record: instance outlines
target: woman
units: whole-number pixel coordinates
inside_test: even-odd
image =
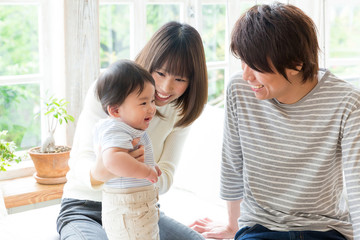
[[[154,158],[162,172],[157,184],[162,194],[168,191],[172,184],[175,170],[178,164],[184,142],[189,130],[188,126],[199,117],[207,100],[207,73],[205,57],[202,41],[198,32],[191,26],[174,22],[169,22],[163,26],[155,33],[136,58],[135,61],[149,71],[154,78],[156,87],[155,100],[157,108],[157,113],[147,130],[153,145]],[[70,168],[64,190],[60,213],[57,222],[57,228],[62,239],[107,239],[101,224],[101,192],[102,184],[115,176],[106,171],[100,160],[96,158],[93,150],[92,133],[93,126],[100,119],[107,117],[99,102],[94,95],[94,84],[90,88],[86,97],[83,110],[78,120],[71,157],[69,161]],[[160,240],[204,239],[200,234],[161,213],[159,222]],[[143,160],[143,148],[131,152],[131,155],[141,161]]]

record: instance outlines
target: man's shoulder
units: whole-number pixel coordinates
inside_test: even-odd
[[[339,104],[346,104],[348,108],[360,108],[360,88],[351,83],[350,82],[338,77],[330,72],[328,70],[322,79],[322,84],[318,92],[318,95],[324,95],[328,99],[332,99]]]
[[[328,71],[324,74],[322,81],[323,81],[323,88],[326,89],[332,89],[334,93],[335,92],[339,92],[343,94],[348,95],[350,94],[355,96],[360,97],[360,88],[352,83],[335,75]]]
[[[244,81],[243,78],[243,74],[240,70],[239,72],[237,72],[232,75],[231,75],[230,79],[230,83],[234,83],[233,82],[237,83],[243,81]]]
[[[250,90],[249,86],[245,80],[244,81],[242,72],[237,72],[231,76],[230,81],[227,86],[227,92],[229,93],[234,91],[238,92],[239,91],[243,91],[248,92],[248,90]]]

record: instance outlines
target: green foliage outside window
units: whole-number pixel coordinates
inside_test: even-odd
[[[341,3],[342,5],[335,8],[330,11],[330,21],[331,25],[330,32],[330,37],[329,39],[330,43],[329,50],[331,58],[349,58],[360,57],[360,4],[358,4],[353,7],[344,5],[345,4]]]
[[[36,5],[0,5],[0,76],[32,74],[39,72],[39,53],[38,44],[39,40],[38,35],[38,9]]]
[[[5,139],[9,141],[12,141],[19,147],[18,150],[26,149],[35,145],[39,145],[41,136],[40,127],[40,120],[33,118],[35,111],[39,111],[39,96],[40,92],[38,84],[28,84],[26,85],[16,85],[0,86],[0,127],[0,131],[7,130],[8,132]]]
[[[360,32],[360,3],[351,2],[345,5],[342,3],[335,1],[328,2],[333,6],[329,12],[329,19],[330,31],[328,39],[329,43],[328,50],[330,58],[336,59],[336,61],[332,61],[331,65],[327,66],[331,71],[333,73],[341,78],[343,78],[358,87],[360,87],[360,65],[359,61],[360,55]],[[343,59],[349,62],[347,64],[343,64]],[[352,60],[356,60],[353,63]]]
[[[179,5],[175,4],[148,4],[146,8],[146,16],[147,20],[146,31],[146,39],[149,40],[152,35],[164,24],[170,21],[180,21],[180,9]]]
[[[206,4],[208,5],[203,5],[202,10],[203,21],[202,22],[202,37],[204,44],[206,59],[206,61],[225,61],[225,49],[226,15],[226,4]]]
[[[0,76],[14,76],[30,74],[36,74],[40,73],[39,56],[39,6],[35,4],[0,5]],[[35,120],[31,117],[40,109],[39,102],[40,88],[39,84],[24,84],[10,85],[0,86],[0,131],[7,130],[6,139],[13,141],[21,149],[40,144],[40,119]],[[360,4],[355,1],[351,1],[352,5],[341,3],[335,6],[336,1],[329,1],[331,4],[326,16],[330,16],[326,23],[330,30],[328,37],[329,43],[326,47],[329,51],[329,58],[340,58],[338,66],[329,66],[331,70],[340,77],[344,77],[360,86],[359,72],[360,66],[358,62],[341,65],[341,59],[347,58],[352,59],[360,57],[360,28]],[[106,67],[113,61],[123,58],[130,58],[131,31],[130,5],[124,4],[102,4],[99,9],[100,19],[100,47],[101,69]],[[224,61],[227,49],[225,45],[226,23],[226,4],[204,4],[202,10],[203,19],[202,23],[203,27],[201,31],[203,39],[207,61]],[[167,4],[146,4],[146,35],[147,41],[157,29],[168,21],[180,21],[180,4]],[[224,85],[224,69],[209,70],[209,101],[214,101],[223,95]],[[239,14],[252,4],[246,2],[242,4]]]
[[[114,5],[107,4],[105,5],[101,5],[99,10],[100,14],[100,62],[101,68],[105,68],[115,61],[123,58],[130,59],[130,30],[129,7],[128,5],[118,4]]]
[[[0,76],[13,76],[39,73],[39,55],[38,6],[34,4],[24,4],[20,5],[0,5]],[[9,131],[5,137],[4,135],[5,140],[13,142],[18,146],[20,150],[38,144],[40,140],[40,122],[32,119],[35,110],[39,105],[39,84],[16,84],[0,86],[0,131]]]
[[[21,158],[20,157],[15,155],[15,152],[16,146],[13,141],[8,141],[4,140],[4,136],[6,136],[7,132],[8,131],[0,131],[0,172],[2,171],[6,171],[7,169],[7,167],[11,166],[12,162],[17,162],[18,164],[21,160]]]
[[[202,37],[204,45],[206,60],[208,62],[225,61],[225,48],[226,26],[226,4],[206,4],[202,6],[202,15],[203,19],[202,24]],[[214,105],[219,105],[223,102],[224,92],[224,69],[208,69],[208,100],[209,104]]]
[[[212,105],[222,106],[222,105],[224,98],[224,78],[225,80],[224,73],[224,69],[214,69],[208,71],[208,102]]]

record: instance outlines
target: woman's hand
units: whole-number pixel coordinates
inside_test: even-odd
[[[131,151],[129,151],[130,156],[131,156],[136,159],[140,162],[144,162],[145,159],[144,154],[144,147],[143,145],[139,145],[137,148]],[[134,147],[139,143],[140,139],[141,138],[135,138],[132,142],[132,144]]]
[[[118,177],[117,176],[113,174],[105,168],[101,155],[99,155],[96,160],[96,161],[95,165],[91,168],[90,173],[90,177],[91,185],[93,186],[97,186],[102,184],[116,177]],[[132,151],[129,151],[129,155],[130,155],[136,159],[141,162],[144,162],[144,146],[141,145],[136,149]],[[135,147],[139,142],[141,138],[137,138],[132,141],[132,145]]]
[[[204,237],[206,238],[221,239],[233,239],[238,229],[233,229],[223,224],[215,222],[208,218],[203,218],[205,219],[201,219],[197,220],[189,226],[189,227],[198,232]]]

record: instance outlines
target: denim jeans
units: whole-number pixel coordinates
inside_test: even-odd
[[[106,240],[108,239],[104,230],[102,227],[101,214],[101,208],[102,210],[101,202],[97,202],[85,200],[69,199],[63,199],[61,203],[61,207],[59,215],[57,219],[57,231],[59,232],[61,240]],[[204,238],[196,232],[188,227],[167,216],[162,212],[160,212],[159,228],[160,232],[160,240],[203,240]]]
[[[281,240],[326,240],[345,240],[347,239],[335,230],[325,231],[327,232],[311,231],[288,231],[290,232],[282,231],[273,231],[268,229],[261,225],[257,224],[252,227],[245,227],[239,230],[235,236],[234,240]]]

